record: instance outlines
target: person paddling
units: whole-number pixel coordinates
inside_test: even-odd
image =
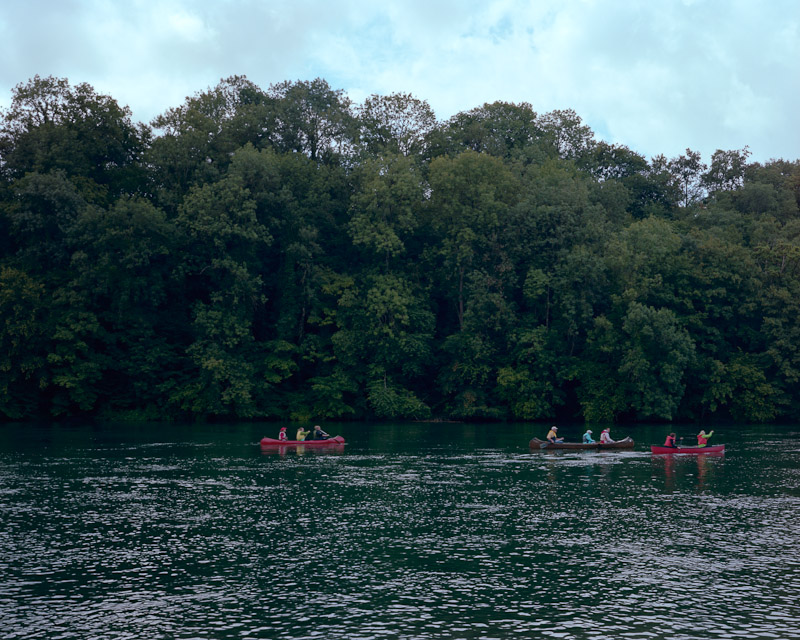
[[[311,432],[308,430],[304,430],[304,428],[300,426],[297,430],[296,435],[296,440],[299,441],[304,441],[309,434]]]
[[[325,440],[331,437],[330,435],[321,429],[320,425],[315,425],[314,428],[311,439],[316,440]]]
[[[664,445],[664,447],[674,448],[678,448],[676,441],[676,434],[672,431],[666,438]]]
[[[583,438],[582,440],[584,444],[591,444],[595,443],[595,441],[592,437],[592,430],[587,429],[587,431],[583,434]]]
[[[610,428],[607,427],[601,432],[600,441],[603,444],[610,444],[615,442],[610,435]]]
[[[552,426],[547,435],[546,440],[552,443],[559,443],[564,441],[564,438],[557,438],[557,434],[558,426]]]
[[[708,440],[713,434],[714,432],[713,430],[707,434],[702,429],[698,435],[697,434],[698,447],[703,447],[707,446]]]

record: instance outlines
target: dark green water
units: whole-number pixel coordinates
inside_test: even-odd
[[[728,443],[725,456],[652,456],[647,445],[663,441],[664,427],[614,429],[615,437],[630,433],[638,443],[634,452],[529,452],[528,439],[547,431],[527,425],[346,425],[328,428],[347,437],[347,446],[325,450],[260,450],[259,437],[277,434],[278,426],[119,426],[0,427],[0,635],[4,638],[469,639],[539,638],[590,639],[800,638],[800,430],[795,427],[740,427],[718,430],[712,441]]]

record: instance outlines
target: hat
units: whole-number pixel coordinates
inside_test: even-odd
[[[558,430],[558,428],[559,427],[555,426],[550,427],[554,430]]]
[[[282,431],[286,431],[287,429],[287,427],[283,426],[285,427],[281,427],[280,430]]]
[[[593,431],[589,429],[587,429],[586,433],[591,433],[589,434],[593,433]]]

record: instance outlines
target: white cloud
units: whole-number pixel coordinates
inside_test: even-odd
[[[324,78],[359,102],[372,93],[409,92],[429,102],[441,119],[495,100],[529,101],[538,112],[571,107],[603,138],[649,156],[661,153],[674,157],[689,147],[709,156],[714,150],[750,147],[756,160],[800,157],[800,141],[795,112],[800,100],[800,77],[795,68],[800,55],[800,3],[794,0],[753,3],[746,0],[667,0],[651,3],[610,0],[371,0],[136,0],[124,3],[107,0],[32,1],[0,4],[0,105],[8,106],[12,87],[36,74],[67,77],[74,83],[85,81],[131,107],[135,118],[145,121],[233,74],[243,74],[262,87],[286,80]]]

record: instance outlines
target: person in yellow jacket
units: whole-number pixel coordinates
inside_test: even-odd
[[[299,441],[304,441],[306,437],[310,432],[311,431],[304,430],[303,427],[299,427],[296,433],[296,440]]]
[[[565,441],[563,438],[557,438],[557,430],[558,430],[557,426],[552,426],[546,437],[546,440],[552,443],[557,443]]]

